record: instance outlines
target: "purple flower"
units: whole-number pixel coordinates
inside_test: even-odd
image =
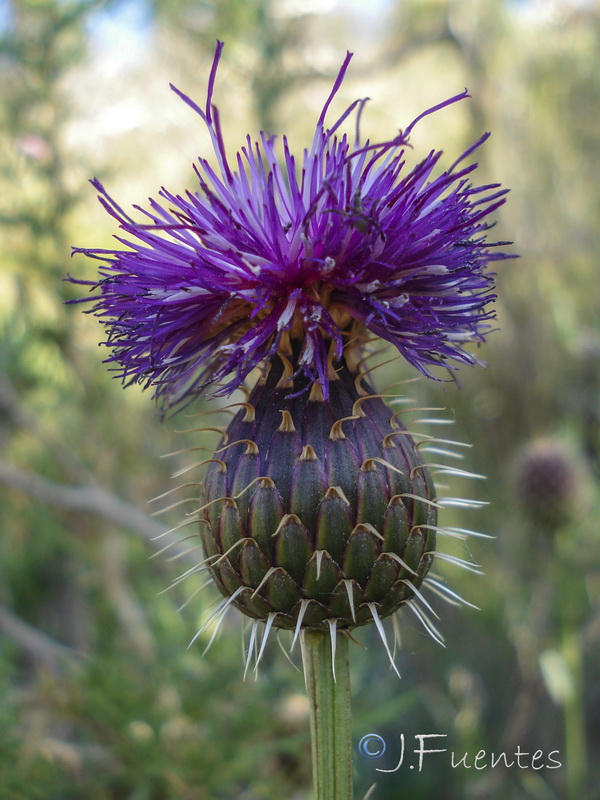
[[[447,170],[433,178],[442,152],[431,152],[411,170],[404,163],[410,135],[418,120],[468,96],[466,91],[430,108],[390,140],[376,143],[360,140],[360,119],[366,100],[356,100],[329,128],[325,120],[332,101],[341,85],[352,55],[348,53],[316,124],[313,144],[298,158],[291,153],[285,136],[279,154],[274,137],[261,133],[259,143],[248,138],[233,162],[226,155],[217,108],[211,103],[222,45],[219,41],[210,75],[205,109],[173,89],[203,119],[213,143],[217,167],[201,157],[195,169],[200,191],[174,194],[163,188],[160,202],[153,200],[137,222],[120,208],[97,180],[93,181],[103,207],[118,221],[124,234],[116,237],[122,250],[75,249],[103,262],[100,281],[91,282],[95,313],[108,328],[109,362],[116,362],[124,382],[152,385],[164,408],[189,400],[211,386],[214,394],[228,394],[241,384],[253,369],[269,362],[278,351],[290,354],[290,340],[295,343],[293,369],[308,381],[319,381],[326,399],[329,391],[328,359],[340,359],[345,340],[370,332],[392,343],[411,364],[430,377],[436,364],[455,368],[454,362],[478,363],[462,346],[469,341],[482,341],[494,313],[487,308],[494,299],[492,276],[485,271],[488,262],[508,257],[496,249],[503,242],[486,242],[489,215],[503,203],[506,192],[497,185],[473,186],[469,178],[478,165],[467,160],[489,135],[484,135]],[[355,136],[350,138],[339,129],[352,113],[355,121]]]

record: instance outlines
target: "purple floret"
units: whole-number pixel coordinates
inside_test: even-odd
[[[432,152],[408,172],[404,159],[411,131],[421,118],[468,96],[466,91],[424,112],[392,140],[374,144],[360,139],[360,119],[366,100],[356,100],[329,129],[325,124],[325,115],[344,78],[352,55],[348,53],[318,120],[313,144],[296,160],[284,136],[281,156],[276,150],[275,138],[261,133],[259,143],[248,138],[232,164],[226,156],[217,108],[211,102],[222,44],[218,43],[210,76],[205,110],[174,90],[205,122],[214,146],[217,168],[201,157],[195,170],[200,190],[182,195],[160,190],[161,203],[153,199],[136,222],[117,205],[97,180],[93,181],[103,207],[118,221],[124,235],[116,237],[123,250],[75,249],[103,262],[99,281],[91,283],[93,311],[108,328],[109,359],[125,382],[152,385],[164,408],[187,401],[210,388],[214,394],[228,394],[243,383],[251,371],[269,361],[290,338],[296,342],[294,370],[319,383],[328,396],[328,358],[340,359],[351,325],[354,336],[357,325],[390,342],[423,374],[434,377],[431,368],[441,364],[453,369],[453,362],[478,363],[462,346],[468,341],[482,341],[492,319],[493,277],[485,271],[488,262],[509,257],[497,248],[507,243],[485,241],[489,215],[504,202],[506,192],[497,185],[471,186],[470,176],[478,164],[465,162],[489,135],[484,135],[441,175],[431,178],[442,152]],[[353,141],[337,130],[353,112],[357,131]]]

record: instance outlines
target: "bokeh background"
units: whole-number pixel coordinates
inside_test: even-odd
[[[201,657],[211,631],[187,649],[215,597],[197,574],[177,581],[199,558],[195,540],[149,559],[175,536],[151,539],[184,519],[194,500],[153,518],[150,499],[184,482],[202,479],[198,467],[174,481],[171,475],[208,456],[200,448],[214,446],[217,434],[181,431],[228,422],[212,404],[162,422],[147,392],[122,388],[106,371],[98,321],[63,302],[84,293],[63,277],[94,278],[94,264],[81,256],[70,260],[70,246],[109,247],[114,229],[86,180],[96,175],[126,209],[167,185],[173,191],[195,188],[191,163],[210,145],[199,119],[167,89],[170,81],[202,103],[216,37],[227,42],[216,93],[230,150],[261,129],[288,133],[297,150],[305,145],[346,49],[357,53],[335,109],[361,95],[373,98],[364,116],[365,133],[388,138],[425,108],[468,87],[473,98],[421,122],[412,137],[415,158],[442,147],[446,166],[486,129],[494,132],[479,157],[483,180],[499,181],[513,191],[498,215],[497,238],[514,240],[521,258],[498,266],[498,330],[480,352],[488,370],[461,370],[461,390],[424,381],[404,386],[416,406],[443,406],[455,424],[437,434],[472,443],[463,466],[488,477],[448,489],[490,504],[478,510],[449,509],[444,523],[483,531],[497,538],[449,549],[484,566],[485,576],[445,569],[452,586],[481,610],[437,604],[447,648],[436,646],[407,610],[400,615],[399,683],[373,631],[363,630],[352,657],[354,738],[377,732],[389,746],[382,759],[355,758],[357,799],[376,782],[372,800],[437,797],[446,800],[590,800],[600,797],[600,548],[599,544],[600,354],[598,255],[600,251],[600,5],[590,0],[235,0],[1,0],[0,5],[0,324],[0,529],[0,799],[5,800],[265,800],[310,798],[308,720],[301,675],[273,639],[258,672],[243,682],[241,624],[232,613],[206,657]],[[449,754],[426,756],[422,771],[376,772],[396,765],[402,733],[409,752],[421,733],[445,734],[442,745],[470,763],[484,749],[488,768],[451,767]],[[489,767],[489,754],[543,751],[532,769],[532,754],[509,769]],[[414,377],[398,360],[374,373],[379,386]],[[179,538],[196,533],[193,525],[178,531]]]

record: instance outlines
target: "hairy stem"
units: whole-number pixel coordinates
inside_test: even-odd
[[[314,800],[352,800],[352,755],[350,683],[348,653],[348,637],[332,631],[331,635],[318,631],[306,631],[303,638],[303,660],[306,684],[309,697],[314,790]]]

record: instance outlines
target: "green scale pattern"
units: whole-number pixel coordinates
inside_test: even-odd
[[[286,629],[326,629],[334,620],[337,628],[348,630],[374,621],[373,608],[379,617],[386,617],[413,598],[432,564],[437,516],[432,478],[406,429],[361,373],[351,369],[345,358],[333,363],[329,399],[324,399],[319,385],[293,380],[288,359],[278,355],[233,420],[209,464],[203,487],[201,534],[209,568],[220,591],[241,611],[254,619],[271,619],[274,626]]]

